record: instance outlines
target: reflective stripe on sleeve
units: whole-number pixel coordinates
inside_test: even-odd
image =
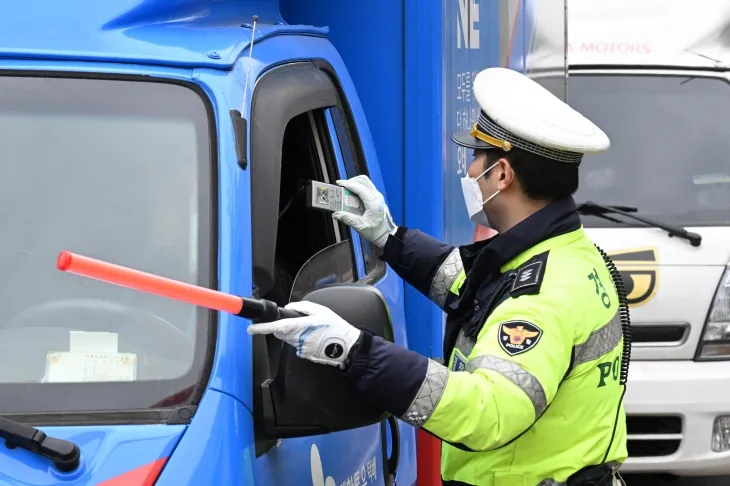
[[[429,358],[426,376],[416,396],[411,404],[402,418],[403,421],[417,427],[421,427],[431,416],[439,402],[445,390],[449,374],[448,368],[430,359]]]
[[[503,376],[520,388],[532,402],[535,412],[535,418],[539,417],[545,410],[547,406],[546,394],[538,379],[516,363],[493,356],[486,355],[477,357],[467,363],[466,371],[472,373],[479,369],[494,371]],[[426,376],[415,398],[402,418],[405,422],[417,427],[422,427],[430,417],[438,404],[444,392],[450,371],[444,366],[432,360],[429,360]]]
[[[574,347],[574,351],[573,368],[584,363],[595,360],[613,350],[620,342],[622,335],[621,317],[619,312],[617,311],[609,322],[600,328],[593,332],[585,342]]]
[[[519,387],[530,399],[534,407],[536,420],[544,412],[547,406],[547,400],[545,392],[538,379],[523,368],[518,364],[495,356],[483,355],[470,360],[467,364],[466,368],[468,372],[472,373],[478,369],[483,369],[493,371],[503,376]]]
[[[443,308],[449,291],[455,281],[463,269],[463,265],[458,248],[455,248],[448,256],[441,265],[436,273],[431,284],[429,294],[429,298],[441,308]]]

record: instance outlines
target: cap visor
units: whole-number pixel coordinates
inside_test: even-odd
[[[453,142],[461,146],[473,149],[486,150],[499,148],[492,145],[482,141],[476,138],[471,135],[471,130],[467,129],[453,133],[451,138]]]

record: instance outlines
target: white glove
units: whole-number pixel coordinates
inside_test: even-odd
[[[356,195],[362,200],[365,211],[362,216],[342,211],[333,213],[333,218],[351,227],[364,238],[380,248],[384,247],[389,235],[395,234],[397,227],[393,221],[383,196],[366,175],[360,175],[348,180],[337,180],[337,184],[345,188]]]
[[[317,363],[335,366],[343,368],[351,348],[358,340],[362,332],[348,323],[327,307],[307,301],[289,303],[285,308],[304,314],[304,317],[283,319],[271,323],[251,324],[247,329],[249,334],[270,334],[296,348],[297,356]]]

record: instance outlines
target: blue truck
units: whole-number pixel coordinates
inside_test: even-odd
[[[308,210],[300,201],[306,180],[329,182],[366,173],[385,194],[395,220],[458,245],[484,236],[467,218],[459,184],[470,155],[449,142],[450,132],[474,123],[479,112],[471,96],[471,78],[489,66],[505,66],[528,73],[565,100],[566,91],[566,0],[373,0],[366,2],[283,0],[29,0],[6,4],[0,17],[0,145],[3,149],[1,257],[3,273],[0,336],[0,442],[0,485],[291,485],[336,486],[440,484],[438,442],[411,427],[368,409],[366,397],[354,396],[305,366],[273,339],[249,337],[245,318],[57,272],[53,263],[59,251],[66,249],[185,282],[282,305],[337,284],[374,288],[387,303],[391,340],[425,355],[440,356],[443,319],[441,312],[379,261],[377,251],[325,213]]]

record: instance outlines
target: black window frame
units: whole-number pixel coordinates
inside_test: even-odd
[[[212,372],[218,334],[218,311],[199,308],[197,312],[197,327],[208,328],[204,349],[197,342],[195,352],[203,352],[196,383],[143,408],[130,406],[121,409],[101,408],[78,411],[41,411],[2,413],[4,417],[20,422],[39,426],[149,424],[186,424],[191,421],[206,389]],[[102,80],[173,85],[189,89],[199,97],[205,109],[209,147],[208,163],[200,163],[200,169],[208,172],[210,184],[206,191],[199,194],[201,200],[207,199],[208,212],[199,212],[198,230],[207,229],[208,238],[199,242],[206,245],[206,250],[198,249],[200,255],[207,254],[208,258],[199,258],[201,280],[197,284],[218,289],[219,227],[219,168],[218,125],[213,106],[204,89],[196,83],[182,79],[153,77],[135,74],[85,72],[63,72],[43,70],[13,70],[0,71],[0,77],[21,77]],[[44,390],[61,389],[59,396],[83,396],[89,401],[89,394],[83,390],[93,390],[93,397],[109,396],[111,391],[120,387],[158,389],[161,382],[183,381],[185,376],[175,380],[135,381],[131,382],[55,383],[1,383],[0,387],[4,396],[12,396],[14,402],[21,396],[26,403],[57,403],[63,400],[49,400]],[[190,371],[195,370],[195,361]],[[147,397],[153,393],[143,393]]]
[[[355,126],[353,114],[334,68],[324,60],[292,60],[266,68],[258,77],[251,99],[250,130],[250,150],[252,262],[254,287],[253,292],[255,296],[267,295],[274,283],[274,268],[278,223],[283,139],[288,122],[298,115],[309,112],[313,113],[327,167],[333,167],[337,178],[341,177],[334,151],[333,141],[325,116],[325,110],[335,107],[343,114],[342,126],[352,154],[361,173],[368,175],[363,148]],[[252,336],[254,423],[259,425],[262,420],[262,385],[276,375],[280,343],[271,342],[262,336]],[[271,449],[276,443],[259,435],[260,427],[255,425],[254,431],[257,457]],[[358,283],[373,284],[385,274],[385,263],[360,279]],[[354,256],[355,242],[346,226],[340,224],[341,240],[350,240],[353,270],[357,273],[357,265]]]
[[[352,110],[335,69],[323,59],[305,60],[293,59],[286,62],[270,66],[259,75],[251,99],[251,119],[257,122],[250,124],[250,145],[252,248],[254,295],[259,296],[264,295],[272,288],[274,281],[275,244],[278,227],[276,212],[279,200],[279,185],[281,169],[281,148],[283,144],[283,134],[289,120],[304,112],[336,108],[342,113],[342,130],[346,137],[355,165],[361,173],[370,177],[361,139],[357,130]],[[381,253],[372,248],[376,267],[357,282],[373,285],[386,274],[386,264],[376,257]],[[361,240],[360,251],[365,252],[364,245],[369,243]]]
[[[275,260],[278,229],[278,216],[284,135],[289,121],[299,115],[316,109],[330,106],[336,103],[334,92],[327,83],[329,79],[322,79],[319,70],[309,61],[292,61],[285,64],[275,65],[263,71],[257,81],[251,97],[251,119],[256,121],[250,124],[250,164],[252,255],[254,296],[266,295],[273,287],[275,282]]]

